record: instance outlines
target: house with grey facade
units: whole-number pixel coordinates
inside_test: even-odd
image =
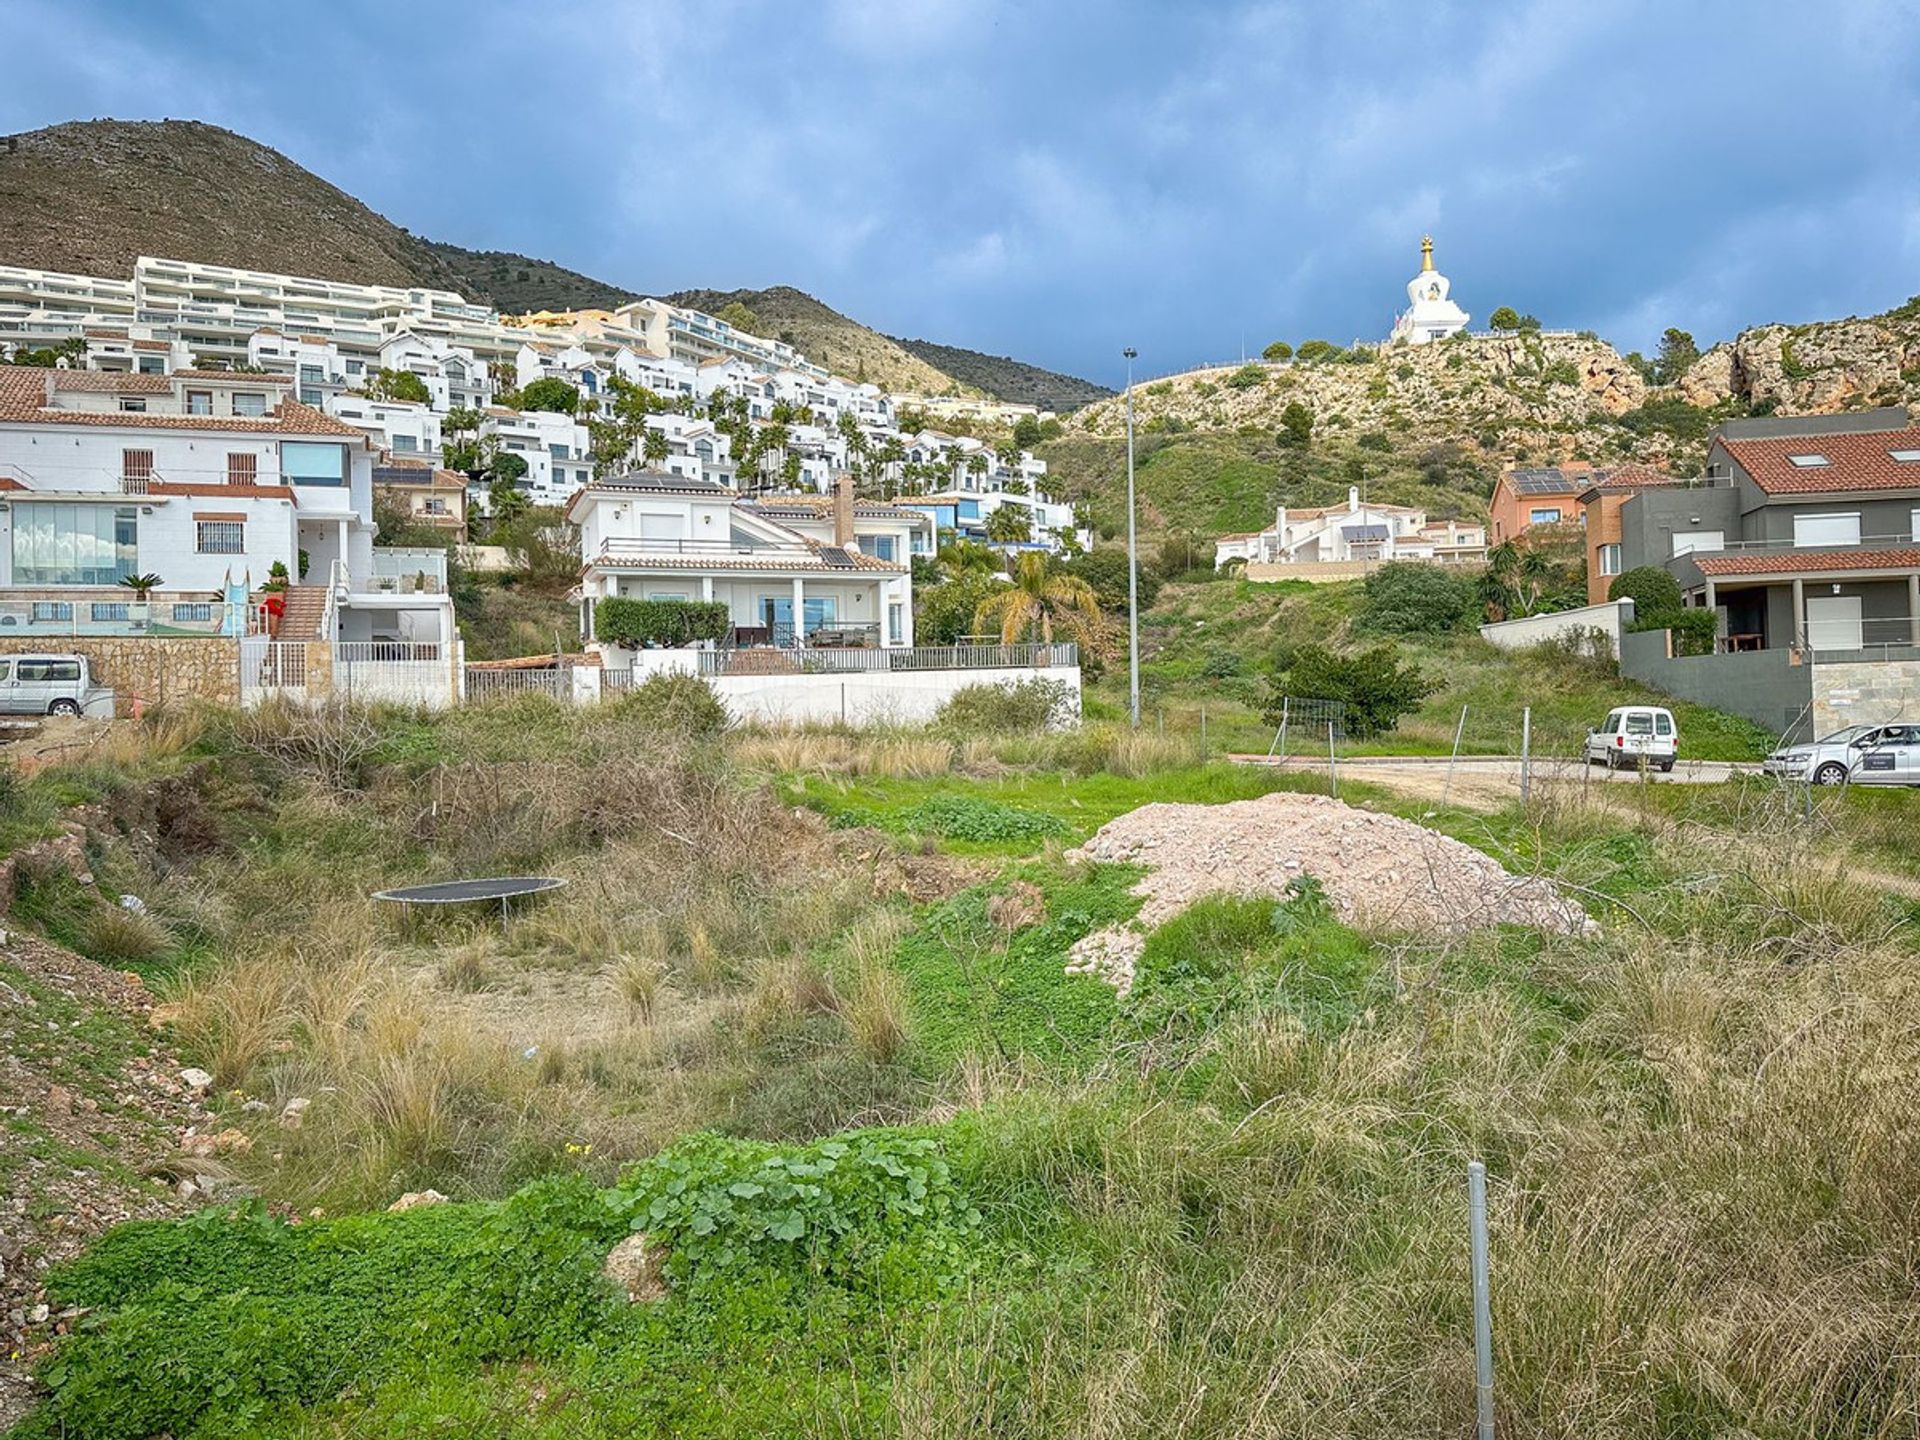
[[[1624,637],[1621,663],[1630,672],[1683,695],[1739,711],[1777,730],[1797,706],[1818,726],[1920,715],[1920,432],[1903,407],[1834,415],[1758,418],[1728,422],[1713,433],[1703,476],[1639,491],[1619,504],[1619,569],[1660,566],[1677,578],[1687,603],[1717,613],[1715,655],[1673,658],[1662,634]]]

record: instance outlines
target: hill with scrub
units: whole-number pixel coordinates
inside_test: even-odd
[[[478,250],[413,234],[267,145],[216,126],[189,120],[125,121],[102,119],[57,125],[0,138],[0,263],[113,277],[130,275],[137,256],[156,255],[372,285],[449,289],[506,313],[620,306],[642,293],[579,273],[553,261],[506,251]],[[938,347],[950,370],[788,286],[763,291],[691,292],[719,303],[744,299],[763,315],[771,334],[785,333],[818,363],[889,386],[936,394],[981,393],[1025,401],[1037,386],[1072,395],[1097,387],[1015,362],[950,347]]]

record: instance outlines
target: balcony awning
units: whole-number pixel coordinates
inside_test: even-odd
[[[1920,546],[1857,551],[1787,551],[1763,553],[1690,552],[1690,557],[1704,576],[1714,580],[1726,578],[1786,580],[1920,571]]]

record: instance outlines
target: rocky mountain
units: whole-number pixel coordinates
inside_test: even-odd
[[[138,254],[161,255],[366,284],[422,285],[451,290],[504,311],[616,307],[639,294],[544,260],[512,252],[475,250],[414,235],[267,145],[200,121],[94,121],[65,123],[0,139],[0,263],[108,276],[128,275]],[[1037,383],[1070,394],[1086,383],[972,351],[939,346],[952,370],[786,286],[764,291],[699,291],[683,302],[714,309],[737,297],[817,360],[851,376],[863,366],[875,382],[933,393],[983,393],[1025,400]]]
[[[1009,357],[998,357],[924,340],[888,337],[902,349],[966,383],[1006,401],[1032,404],[1064,414],[1112,394],[1111,390],[1096,383],[1034,367]]]

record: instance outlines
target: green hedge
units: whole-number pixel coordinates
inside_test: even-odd
[[[598,601],[595,610],[595,634],[601,641],[638,647],[650,645],[665,647],[683,646],[698,640],[718,640],[725,637],[732,623],[725,603],[683,600],[644,600],[611,596]]]

